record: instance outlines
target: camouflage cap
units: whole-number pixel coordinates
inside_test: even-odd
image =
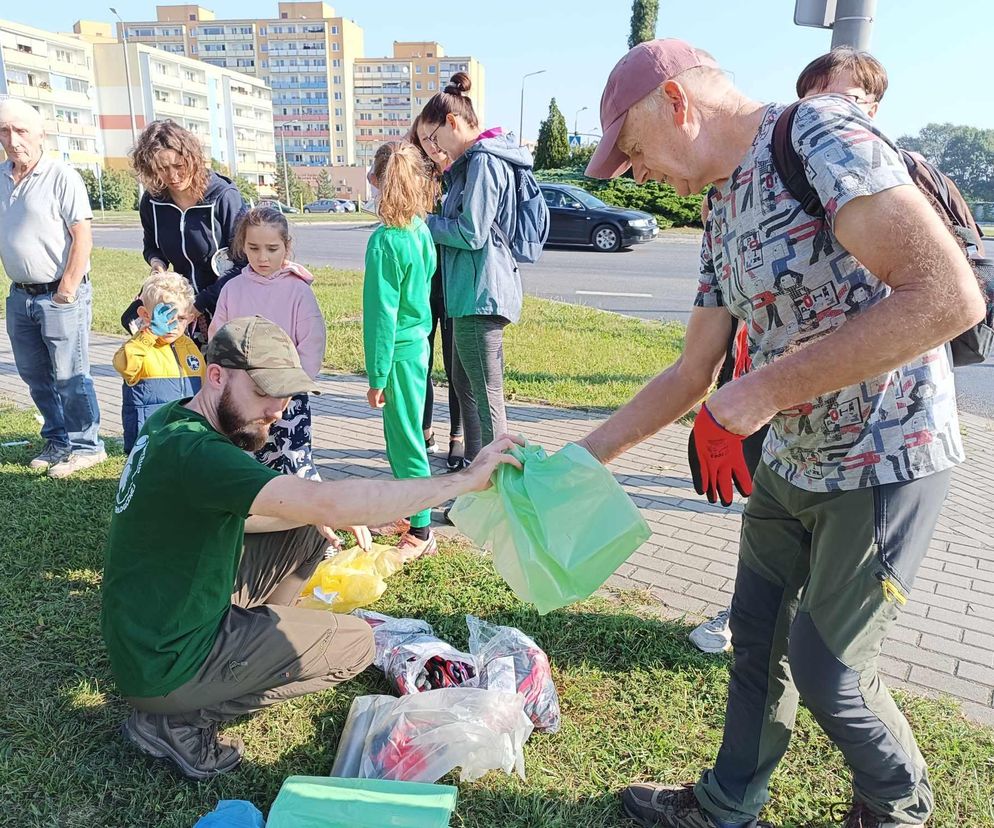
[[[314,380],[303,370],[296,347],[282,328],[261,316],[235,318],[219,329],[208,344],[205,355],[208,364],[246,371],[260,390],[268,396],[280,398],[309,393],[316,394],[320,393]]]

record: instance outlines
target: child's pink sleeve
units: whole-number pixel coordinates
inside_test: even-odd
[[[295,322],[294,338],[303,369],[312,377],[316,377],[322,366],[326,348],[326,328],[324,319],[313,291],[307,286],[302,295]]]

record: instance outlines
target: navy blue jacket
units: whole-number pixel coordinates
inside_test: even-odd
[[[237,188],[227,177],[211,172],[207,188],[200,202],[184,211],[173,202],[167,193],[160,196],[153,196],[147,192],[142,196],[139,209],[144,235],[144,257],[147,262],[157,258],[171,265],[172,269],[191,281],[196,294],[196,306],[201,312],[213,313],[221,285],[209,262],[218,249],[228,247],[233,240],[238,218],[248,208]],[[245,263],[241,262],[233,272],[240,272]]]

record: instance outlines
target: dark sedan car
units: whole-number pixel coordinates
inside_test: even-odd
[[[658,226],[655,218],[649,213],[610,206],[581,188],[569,185],[541,183],[540,187],[550,211],[550,229],[548,244],[591,245],[598,251],[611,252],[636,244],[652,241],[658,234]]]

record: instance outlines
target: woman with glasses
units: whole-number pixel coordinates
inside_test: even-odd
[[[466,461],[472,461],[482,446],[507,430],[503,391],[503,334],[505,326],[519,320],[522,304],[522,287],[517,265],[505,240],[514,236],[516,204],[514,166],[532,167],[531,154],[500,128],[482,131],[469,96],[471,81],[465,73],[456,73],[446,88],[429,100],[418,120],[416,131],[421,146],[437,164],[444,154],[450,165],[445,174],[447,192],[440,215],[429,216],[426,222],[442,252],[442,281],[446,314],[452,319],[454,348],[452,378],[464,420]]]

